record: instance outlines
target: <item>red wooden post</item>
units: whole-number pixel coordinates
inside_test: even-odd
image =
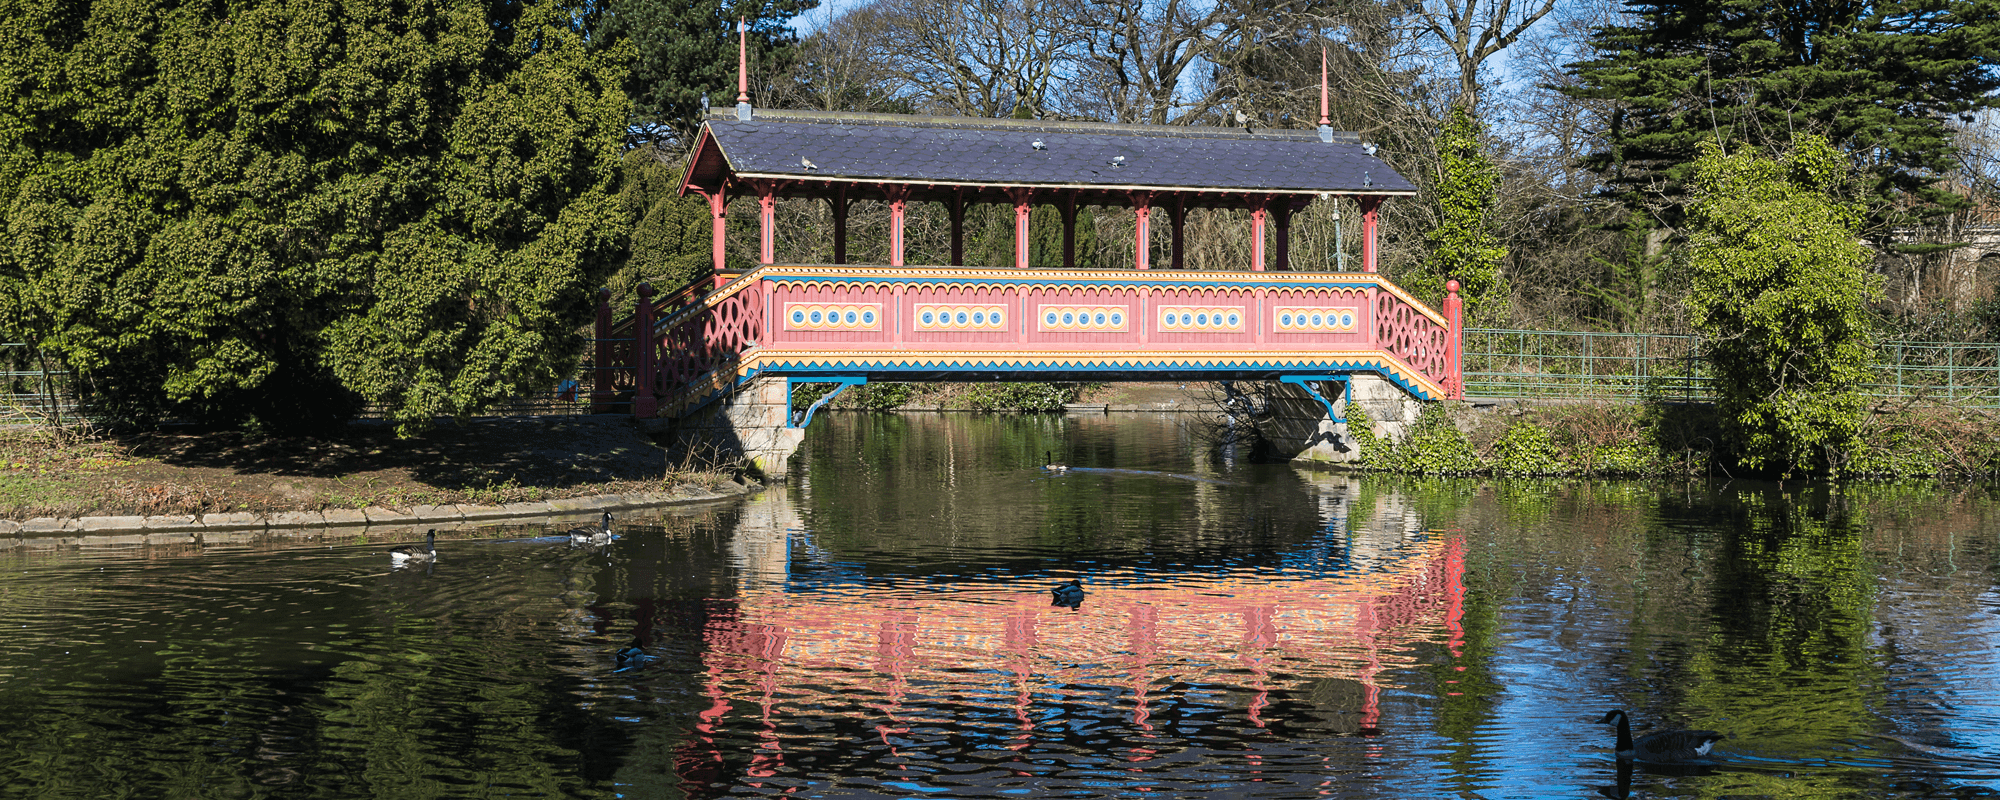
[[[760,263],[765,265],[774,264],[774,231],[775,187],[772,181],[756,181],[755,186],[758,196],[760,217]]]
[[[1151,194],[1147,192],[1133,192],[1131,201],[1135,210],[1135,268],[1141,270],[1150,269],[1150,208]]]
[[[713,271],[717,279],[717,285],[722,284],[721,275],[725,267],[725,255],[727,220],[727,200],[725,187],[719,186],[712,192],[703,193],[709,202],[712,219],[712,257]]]
[[[1268,200],[1262,196],[1254,196],[1248,201],[1251,212],[1252,228],[1250,240],[1252,271],[1265,271],[1265,253],[1264,230],[1268,212],[1267,206]]]
[[[613,324],[613,313],[609,302],[612,292],[607,288],[600,288],[596,312],[594,352],[593,385],[591,396],[591,410],[593,414],[608,413],[614,396],[611,371],[613,349],[609,340]]]
[[[1377,255],[1377,233],[1378,213],[1383,197],[1370,195],[1359,198],[1359,203],[1363,216],[1363,264],[1365,273],[1374,273],[1378,272]]]
[[[1007,191],[1014,203],[1015,218],[1014,231],[1014,266],[1018,269],[1027,269],[1029,265],[1029,221],[1032,208],[1030,201],[1032,189],[1015,188]]]
[[[639,297],[635,307],[634,326],[634,365],[636,388],[632,411],[634,418],[647,419],[657,415],[657,399],[654,393],[656,384],[655,336],[652,329],[653,303],[654,290],[650,283],[641,283],[637,289]]]
[[[1075,269],[1075,226],[1077,206],[1076,192],[1073,190],[1065,193],[1058,205],[1063,225],[1063,268],[1068,269]]]
[[[1447,296],[1444,301],[1444,310],[1448,323],[1446,346],[1446,374],[1443,384],[1449,399],[1463,400],[1465,395],[1462,365],[1462,337],[1463,333],[1462,302],[1459,294],[1460,283],[1454,279],[1446,282]]]
[[[1169,207],[1172,251],[1171,260],[1171,269],[1180,270],[1186,269],[1183,250],[1183,235],[1186,216],[1186,202],[1185,195],[1176,195],[1173,204]]]
[[[910,187],[903,185],[885,185],[883,190],[891,212],[889,235],[890,241],[890,266],[903,266],[905,257],[904,227],[907,198],[910,192]]]
[[[965,209],[962,187],[955,189],[948,209],[951,227],[950,266],[963,266],[963,225]]]
[[[847,199],[847,187],[843,185],[835,189],[835,194],[831,201],[835,224],[833,245],[834,249],[833,255],[834,263],[840,265],[846,264],[846,241],[849,206]]]
[[[1279,271],[1290,271],[1289,258],[1289,231],[1293,208],[1291,198],[1281,198],[1272,210],[1275,217],[1276,228],[1275,235],[1275,269]]]

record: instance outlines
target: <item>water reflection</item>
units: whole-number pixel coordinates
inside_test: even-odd
[[[613,543],[575,547],[561,525],[441,533],[434,567],[390,571],[387,546],[420,539],[252,540],[203,546],[0,551],[0,796],[93,797],[109,795],[702,797],[794,793],[830,797],[984,796],[1682,797],[1957,797],[2000,783],[2000,618],[1993,499],[1988,495],[1864,487],[1841,494],[1777,487],[1366,479],[1196,456],[1196,433],[1168,418],[832,417],[817,423],[790,484],[735,507],[620,520]],[[1713,770],[1621,770],[1601,715],[1625,707],[1639,732],[1673,726],[1727,732]],[[1087,593],[1076,606],[1052,605],[1050,588],[1076,577]],[[1049,452],[1075,470],[1045,472]]]

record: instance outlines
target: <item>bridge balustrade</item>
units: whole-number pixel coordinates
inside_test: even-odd
[[[1463,396],[1458,371],[1456,284],[1443,315],[1421,304],[1380,275],[1349,273],[1221,273],[774,265],[753,269],[712,290],[695,284],[667,296],[684,307],[656,318],[652,289],[643,287],[630,330],[652,331],[633,355],[603,357],[614,377],[600,378],[600,395],[609,397],[630,373],[635,415],[674,417],[698,407],[758,374],[912,380],[1233,380],[1369,372],[1385,376],[1423,400]],[[599,346],[617,348],[617,337],[606,335]]]

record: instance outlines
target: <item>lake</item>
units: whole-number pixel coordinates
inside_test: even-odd
[[[2000,632],[1996,495],[1981,487],[1407,479],[1247,463],[1178,415],[1033,416],[827,413],[817,419],[787,481],[741,504],[620,515],[611,545],[573,545],[557,525],[500,526],[441,533],[437,563],[392,570],[386,548],[416,536],[283,537],[205,546],[0,549],[0,797],[1478,797],[1976,797],[2000,787]],[[1624,708],[1638,731],[1696,727],[1728,735],[1707,765],[1620,770],[1604,714]],[[1078,579],[1081,602],[1055,604],[1051,588]]]

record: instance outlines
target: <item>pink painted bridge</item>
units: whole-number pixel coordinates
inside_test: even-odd
[[[595,405],[601,412],[627,406],[640,419],[665,419],[760,461],[788,456],[812,413],[791,413],[790,389],[801,383],[863,384],[876,381],[1277,381],[1296,385],[1324,405],[1328,421],[1342,422],[1338,400],[1356,376],[1369,376],[1421,401],[1461,396],[1457,283],[1440,311],[1426,306],[1375,272],[1376,210],[1384,199],[1415,192],[1353,134],[1243,131],[1172,127],[770,112],[743,107],[708,120],[695,144],[681,191],[707,197],[714,219],[715,272],[662,297],[647,285],[627,319],[600,300]],[[845,262],[846,220],[852,202],[875,200],[889,209],[890,264],[775,264],[773,209],[781,197],[830,202],[835,262]],[[1007,203],[1015,208],[1016,256],[1013,268],[905,265],[901,231],[908,206],[918,202],[942,203],[951,222],[952,261],[960,260],[966,203]],[[1026,247],[1029,213],[1038,203],[1056,206],[1064,223],[1064,264],[1072,264],[1077,207],[1130,208],[1137,238],[1130,269],[1030,268]],[[1363,210],[1360,273],[1292,270],[1288,245],[1292,214],[1333,195],[1351,196]],[[1190,207],[1248,210],[1252,253],[1242,272],[1182,270],[1181,230]],[[756,197],[761,214],[758,267],[725,269],[727,200],[741,193]],[[1152,269],[1151,217],[1161,209],[1171,230],[1168,269]]]

